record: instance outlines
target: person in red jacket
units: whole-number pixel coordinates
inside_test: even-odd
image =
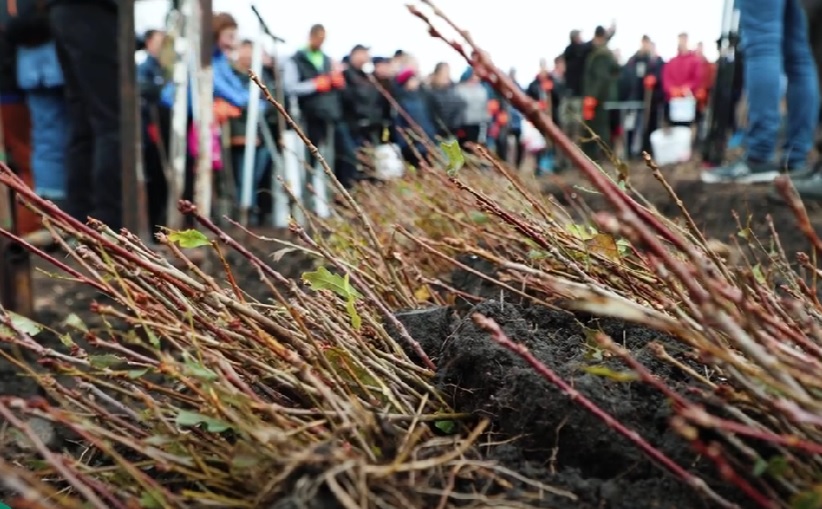
[[[703,82],[705,71],[704,61],[694,52],[689,49],[688,33],[681,33],[678,40],[678,54],[664,66],[662,76],[662,85],[666,101],[669,105],[672,98],[693,97],[699,100],[699,95],[704,95]],[[692,122],[669,122],[673,125],[679,125],[690,126]]]

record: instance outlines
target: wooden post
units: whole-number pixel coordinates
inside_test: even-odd
[[[213,193],[213,117],[213,78],[212,57],[214,49],[214,44],[212,32],[212,0],[199,0],[198,24],[199,28],[199,40],[197,66],[197,90],[198,126],[199,154],[194,188],[195,194],[195,203],[199,212],[207,217],[211,216]]]
[[[138,95],[136,83],[135,49],[136,45],[135,38],[134,0],[124,0],[120,5],[118,16],[119,22],[119,32],[118,41],[120,72],[119,72],[121,108],[120,134],[122,178],[122,210],[123,226],[131,232],[148,241],[148,228],[146,190],[146,184],[142,164],[142,149]]]
[[[192,13],[192,0],[176,0],[174,4],[173,19],[170,25],[169,35],[173,37],[175,57],[173,69],[173,81],[175,88],[175,96],[172,110],[171,127],[169,145],[169,166],[166,172],[166,176],[168,184],[167,226],[173,229],[182,228],[182,217],[177,206],[179,201],[182,197],[186,175],[188,110],[189,106],[188,90],[189,84],[189,54],[191,50],[189,43]]]

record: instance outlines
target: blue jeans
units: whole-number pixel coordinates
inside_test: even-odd
[[[783,72],[787,77],[787,97],[788,111],[786,140],[781,163],[792,169],[804,167],[808,153],[812,147],[819,114],[819,84],[814,60],[811,53],[806,16],[800,0],[740,0],[740,26],[745,57],[745,84],[748,96],[747,158],[752,161],[765,162],[771,161],[776,150],[776,143],[780,122],[781,76]]]
[[[63,88],[49,90],[34,90],[27,92],[27,101],[30,112],[32,124],[32,170],[34,178],[35,190],[38,194],[48,199],[57,200],[62,200],[66,198],[67,179],[66,175],[65,160],[69,128],[67,107],[63,94]]]

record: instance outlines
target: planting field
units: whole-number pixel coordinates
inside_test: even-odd
[[[162,309],[162,299],[136,305],[104,296],[96,289],[60,278],[54,268],[38,261],[36,320],[46,328],[33,331],[40,346],[90,361],[74,365],[30,346],[12,342],[8,354],[46,363],[40,371],[56,372],[59,389],[45,390],[9,362],[0,363],[0,394],[19,397],[41,394],[54,406],[44,414],[31,410],[27,427],[47,449],[78,458],[77,479],[103,474],[104,484],[95,491],[131,493],[146,507],[159,507],[160,493],[193,507],[206,507],[221,499],[225,507],[325,508],[348,507],[327,481],[335,462],[386,465],[385,473],[356,474],[339,489],[357,492],[354,482],[365,482],[376,500],[404,501],[410,507],[692,508],[749,503],[739,485],[718,472],[716,458],[694,444],[728,443],[727,435],[707,428],[693,441],[675,417],[670,397],[651,384],[642,382],[616,349],[598,338],[604,333],[669,388],[721,416],[730,416],[720,390],[728,376],[708,362],[709,354],[666,332],[612,318],[597,318],[596,304],[569,313],[562,291],[526,287],[529,274],[504,273],[492,253],[505,253],[515,262],[524,243],[494,226],[488,207],[473,208],[471,196],[457,197],[441,176],[411,176],[404,182],[361,190],[356,197],[375,225],[373,233],[357,226],[357,213],[350,210],[323,227],[325,241],[309,250],[324,250],[351,265],[400,324],[369,314],[370,305],[354,304],[366,325],[346,324],[349,307],[324,304],[333,327],[290,284],[341,294],[330,279],[318,285],[314,270],[322,265],[338,272],[327,259],[233,230],[240,243],[283,277],[271,278],[238,252],[222,247],[232,278],[215,256],[208,265],[216,290],[273,320],[219,306],[209,313],[195,311],[191,324],[169,322],[174,309]],[[731,265],[765,271],[766,261],[746,259],[770,251],[769,214],[779,231],[781,247],[789,259],[810,249],[789,208],[768,204],[766,187],[703,186],[690,166],[667,171],[669,182],[699,228]],[[216,374],[223,361],[233,365],[251,391],[253,401],[318,419],[318,438],[303,437],[296,427],[294,450],[272,445],[272,451],[295,456],[261,468],[265,454],[242,449],[243,470],[229,457],[254,436],[241,414],[218,410],[221,404],[188,384],[199,376],[203,385],[230,383],[202,373],[177,373],[162,364],[174,358],[188,364],[190,354],[201,359],[197,369]],[[295,387],[290,378],[306,368],[284,367],[276,376],[248,363],[283,354],[270,345],[252,343],[256,326],[279,338],[322,327],[385,351],[358,368],[346,339],[332,340],[321,330],[314,341],[333,368],[343,364],[353,379],[325,380],[337,398],[348,393],[349,402],[315,401],[328,396]],[[494,329],[476,318],[477,313],[495,322],[507,338],[528,348],[535,358],[592,403],[687,473],[707,482],[709,492],[689,486],[598,415],[559,389],[494,339]],[[603,196],[572,174],[560,180],[533,183],[546,193],[539,201],[565,203],[567,210],[608,209]],[[98,444],[97,459],[87,458],[89,426],[59,416],[59,407],[78,397],[89,398],[84,411],[106,408],[111,420],[92,419],[124,458]],[[635,167],[630,182],[660,212],[676,222],[683,218],[678,204],[644,167]],[[578,236],[584,222],[565,220],[565,229],[591,248],[587,262],[573,255],[569,263],[634,263],[630,254],[611,252],[599,234]],[[30,467],[34,440],[15,428],[0,434],[5,459]],[[376,457],[369,459],[339,422],[322,424],[324,406],[342,416],[351,411],[355,426],[378,426],[365,440]],[[528,200],[505,198],[501,178],[468,169],[464,183],[498,193],[499,203],[517,213]],[[772,446],[745,444],[765,467],[729,459],[734,470],[755,481],[780,454]],[[159,480],[163,489],[131,486],[101,473],[142,462],[145,478]],[[162,353],[152,352],[151,342],[119,335],[128,331],[124,309],[141,310],[143,327],[155,330]],[[645,279],[617,270],[599,280],[640,302]],[[192,431],[179,448],[156,438],[163,421]],[[224,335],[220,345],[206,346],[193,337],[207,333],[209,320],[239,335]],[[204,464],[187,473],[181,455],[202,462],[209,453],[219,457],[211,474]],[[372,235],[404,264],[401,270],[364,241]],[[545,260],[542,270],[574,279],[573,269],[557,260]],[[403,351],[381,346],[373,326],[380,322]],[[263,484],[266,471],[279,476],[263,489],[237,485],[250,474]],[[380,394],[387,390],[414,407],[406,416]],[[287,433],[290,426],[261,416],[254,426],[273,426],[272,436]],[[319,369],[308,344],[287,347]],[[304,246],[306,239],[287,232],[258,232]],[[168,453],[166,460],[127,441],[139,439]],[[389,389],[356,389],[357,385],[378,386],[373,373],[382,373]],[[202,456],[189,448],[203,439],[216,441]],[[117,392],[98,376],[120,372]],[[399,324],[421,345],[425,357],[407,343]],[[759,239],[765,251],[735,247]],[[165,329],[150,315],[153,308],[175,331]],[[149,393],[163,410],[150,418]],[[190,408],[187,420],[169,413],[180,406]],[[557,235],[547,222],[535,235]],[[168,460],[168,473],[146,465]],[[811,210],[811,222],[822,226],[822,214]],[[249,348],[246,362],[235,356],[238,348]],[[408,425],[414,414],[428,431]],[[178,397],[168,396],[161,387],[182,391]],[[77,379],[77,368],[97,374]],[[197,291],[187,305],[205,301]],[[449,442],[469,434],[472,443]],[[187,273],[211,286],[195,269]],[[739,227],[731,212],[739,214],[744,228]],[[108,342],[119,336],[123,348]],[[217,405],[218,415],[202,405]],[[393,230],[406,231],[405,241]],[[409,448],[410,441],[428,439]]]

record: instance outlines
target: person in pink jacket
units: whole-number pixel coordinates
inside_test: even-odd
[[[662,85],[666,100],[669,104],[671,99],[685,97],[693,97],[699,100],[699,95],[703,93],[703,86],[705,70],[704,61],[694,52],[689,49],[688,33],[681,33],[678,39],[678,54],[664,65],[662,76]],[[681,123],[671,122],[671,125],[679,125],[690,126],[690,123]]]

